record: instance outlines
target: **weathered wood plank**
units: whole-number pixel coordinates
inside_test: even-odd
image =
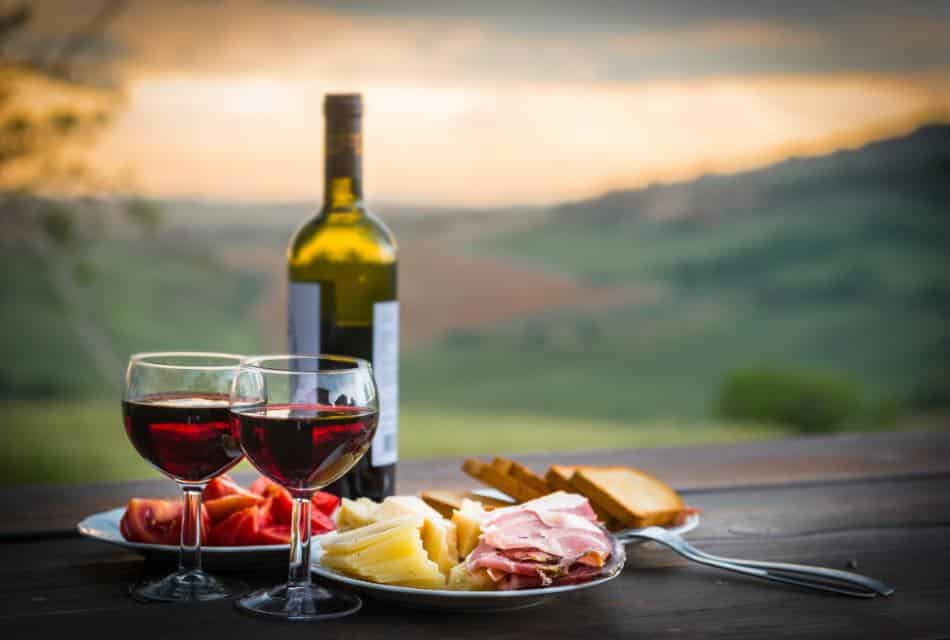
[[[937,430],[873,434],[854,434],[826,437],[802,438],[735,445],[525,455],[516,457],[539,470],[552,463],[601,464],[628,464],[647,469],[680,489],[735,487],[769,484],[883,477],[898,474],[950,473],[950,433]],[[0,505],[12,516],[0,522],[0,537],[18,535],[29,536],[70,533],[81,518],[91,513],[122,505],[132,496],[177,496],[174,484],[166,479],[146,481],[63,487],[31,487],[0,490]],[[477,485],[459,471],[461,458],[399,463],[399,487],[401,492],[415,492],[428,487],[472,487]]]
[[[761,557],[780,556],[798,561],[837,566],[856,557],[862,570],[898,586],[899,592],[893,598],[862,601],[789,589],[685,564],[664,550],[646,549],[634,552],[631,567],[615,582],[525,611],[481,616],[416,612],[370,601],[359,615],[344,621],[319,625],[320,635],[374,638],[409,637],[571,637],[708,637],[715,635],[747,637],[936,637],[950,632],[944,605],[950,595],[950,549],[947,544],[948,528],[824,533],[804,538],[758,539],[713,545],[716,552]],[[243,617],[224,602],[183,608],[136,604],[124,592],[124,586],[134,578],[141,562],[134,560],[107,565],[86,565],[38,570],[23,578],[31,588],[11,590],[8,581],[0,605],[0,626],[14,638],[31,631],[93,633],[106,628],[134,630],[136,637],[174,637],[213,629],[216,635],[238,638],[260,636],[280,638],[301,630]],[[256,572],[248,580],[255,586],[279,581],[285,572],[276,570],[269,577]],[[70,545],[90,545],[89,541],[69,540]]]
[[[684,638],[720,636],[745,638],[862,637],[928,638],[950,636],[950,619],[944,609],[950,595],[950,474],[915,477],[831,482],[823,486],[807,485],[738,488],[690,493],[690,500],[704,507],[704,525],[689,538],[711,553],[842,567],[853,560],[863,572],[893,584],[899,591],[892,598],[863,601],[791,589],[692,565],[663,549],[651,546],[630,548],[630,566],[619,579],[603,587],[520,612],[484,615],[437,614],[412,611],[369,601],[362,612],[348,619],[302,628],[243,617],[226,602],[184,608],[134,603],[124,590],[143,571],[142,559],[121,549],[83,539],[0,543],[0,626],[8,637],[55,633],[86,634],[114,628],[141,637],[179,637],[205,633],[236,638],[266,636],[276,638],[315,633],[332,638],[448,637],[513,638],[549,636],[559,638]],[[283,568],[242,574],[254,586],[279,582],[284,576]]]

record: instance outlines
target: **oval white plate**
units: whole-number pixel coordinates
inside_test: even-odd
[[[120,533],[119,523],[126,508],[121,507],[93,514],[82,520],[77,526],[79,533],[87,537],[134,550],[148,556],[171,561],[177,561],[179,547],[175,545],[160,545],[127,541]],[[210,567],[250,567],[266,565],[271,566],[289,562],[289,545],[221,546],[202,546],[202,562]]]
[[[566,593],[594,587],[605,583],[620,575],[625,561],[624,545],[615,541],[614,561],[609,562],[604,575],[588,582],[579,584],[507,591],[463,591],[423,589],[380,584],[348,576],[324,567],[319,562],[320,555],[319,540],[315,539],[313,550],[315,558],[312,564],[312,573],[320,578],[343,585],[367,596],[401,605],[419,609],[454,611],[491,611],[515,609],[532,606]],[[698,514],[693,514],[681,525],[669,529],[678,534],[683,534],[696,528],[700,521]],[[626,546],[635,545],[636,541]]]

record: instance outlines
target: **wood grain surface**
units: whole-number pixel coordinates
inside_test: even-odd
[[[915,432],[857,437],[816,438],[726,447],[701,447],[550,456],[518,456],[539,470],[550,462],[636,464],[672,481],[703,514],[702,526],[687,537],[700,548],[721,555],[797,562],[857,570],[890,583],[898,592],[890,598],[859,600],[783,587],[690,564],[662,548],[649,545],[630,549],[629,565],[618,580],[522,611],[479,615],[419,612],[368,600],[362,612],[347,619],[310,625],[279,624],[243,616],[228,601],[187,607],[137,604],[126,595],[127,586],[143,574],[164,570],[123,549],[68,535],[76,521],[90,512],[122,504],[129,495],[175,494],[169,481],[3,491],[15,518],[26,517],[28,525],[4,525],[0,554],[0,627],[7,638],[103,634],[154,638],[219,637],[423,638],[745,638],[950,638],[950,463],[950,437],[942,433]],[[472,486],[457,470],[458,460],[400,464],[401,491],[413,491],[428,486]],[[240,572],[251,586],[273,585],[285,578],[284,568]]]

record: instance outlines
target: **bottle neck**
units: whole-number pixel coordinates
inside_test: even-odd
[[[328,114],[326,120],[324,206],[325,210],[352,208],[354,204],[362,199],[362,143],[361,120],[357,114],[332,115]]]

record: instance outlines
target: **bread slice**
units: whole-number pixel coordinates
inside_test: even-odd
[[[578,467],[570,478],[570,484],[576,487],[595,504],[628,527],[636,528],[655,525],[665,526],[673,521],[684,508],[684,503],[678,494],[665,483],[642,471],[628,467],[606,467],[602,468]]]
[[[467,474],[483,483],[496,489],[509,496],[518,502],[525,502],[541,496],[539,492],[511,476],[501,473],[495,464],[487,464],[475,458],[465,460],[461,469]]]
[[[479,502],[486,510],[513,505],[514,502],[501,500],[492,497],[484,496],[465,491],[441,490],[427,490],[420,493],[422,500],[445,517],[450,519],[454,511],[460,509],[464,499]]]
[[[545,479],[533,472],[530,468],[519,462],[515,461],[511,461],[508,474],[525,484],[543,496],[552,492],[552,488],[547,483]]]
[[[545,475],[545,479],[548,485],[554,490],[559,490],[569,492],[577,492],[570,483],[570,479],[576,470],[583,467],[563,465],[551,465]]]
[[[491,462],[491,466],[500,473],[504,475],[510,475],[510,471],[513,461],[502,457],[496,456]]]
[[[588,497],[592,507],[600,520],[608,529],[613,530],[623,528],[623,524],[603,508],[577,486],[571,483],[571,479],[576,471],[584,469],[597,470],[597,467],[558,465],[552,465],[548,470],[545,476],[545,480],[552,490],[559,490],[572,493],[579,493]]]

